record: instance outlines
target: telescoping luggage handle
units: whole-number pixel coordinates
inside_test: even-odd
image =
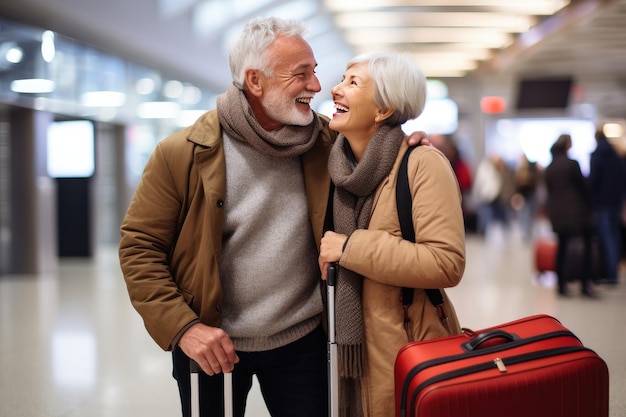
[[[199,383],[199,373],[202,372],[201,368],[195,361],[190,359],[191,397],[191,417],[200,417],[200,406]],[[233,407],[232,380],[232,373],[224,373],[224,417],[234,417]]]
[[[339,389],[338,384],[339,380],[338,369],[337,348],[335,322],[335,289],[337,273],[337,268],[336,264],[332,264],[328,267],[327,282],[328,323],[328,376],[329,380],[328,389],[329,417],[339,417],[339,402],[338,397]]]

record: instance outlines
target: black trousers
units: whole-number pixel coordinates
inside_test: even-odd
[[[568,264],[577,260],[569,259],[570,255],[582,257],[582,266],[581,271],[576,271],[580,273],[581,286],[581,290],[585,292],[589,291],[589,284],[592,272],[592,245],[593,231],[587,231],[575,234],[571,233],[563,232],[557,234],[558,242],[556,265],[556,271],[558,279],[558,291],[565,294],[567,287],[568,276],[566,272]],[[583,248],[582,253],[573,253],[568,250],[571,240],[578,237],[582,237],[583,243]]]
[[[236,364],[233,373],[233,381],[234,417],[244,417],[248,394],[252,385],[252,376],[256,375],[268,410],[273,417],[290,417],[294,416],[311,417],[323,417],[328,415],[327,370],[327,354],[325,334],[320,326],[310,334],[284,347],[264,352],[237,352],[241,362]],[[199,378],[200,400],[200,412],[202,417],[220,417],[224,416],[223,391],[223,373],[211,377],[201,372]],[[179,347],[173,353],[173,375],[178,384],[181,401],[183,417],[191,417],[191,403],[189,359]]]

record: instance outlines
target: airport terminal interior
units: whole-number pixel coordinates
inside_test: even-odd
[[[64,259],[57,272],[37,275],[4,277],[0,282],[0,365],[0,407],[2,415],[20,417],[167,417],[181,415],[177,387],[171,375],[171,355],[160,350],[147,334],[139,317],[129,303],[114,247],[101,247],[92,260]],[[597,286],[598,299],[584,298],[575,290],[569,298],[558,298],[554,285],[554,276],[548,273],[540,274],[534,269],[532,246],[523,240],[517,227],[507,231],[497,226],[485,237],[467,234],[467,267],[461,283],[448,291],[463,327],[477,330],[531,315],[548,314],[558,319],[578,336],[584,344],[603,358],[609,367],[610,389],[610,417],[626,416],[626,372],[624,324],[626,289],[626,271],[622,270],[622,283],[617,286]],[[246,417],[270,417],[255,383],[249,399]],[[546,225],[538,221],[538,229],[545,229]],[[577,290],[576,282],[570,288]]]
[[[560,134],[570,134],[573,146],[569,153],[587,177],[597,129],[602,130],[619,154],[626,159],[626,0],[361,0],[357,1],[303,0],[19,0],[0,3],[0,417],[160,417],[181,415],[177,387],[171,375],[171,358],[148,335],[138,314],[131,305],[118,261],[119,227],[147,160],[158,142],[214,107],[216,99],[231,83],[226,47],[252,17],[269,15],[301,20],[310,28],[307,37],[319,64],[316,70],[322,90],[310,104],[315,111],[332,116],[329,90],[341,79],[347,60],[367,50],[386,50],[411,54],[428,78],[428,98],[423,115],[404,125],[405,132],[427,131],[432,144],[463,159],[473,180],[482,160],[497,155],[512,176],[528,161],[543,169],[551,163],[550,148]],[[581,295],[578,281],[569,282],[570,297],[558,296],[555,273],[536,268],[535,248],[538,240],[556,240],[545,211],[545,186],[537,184],[531,220],[524,216],[531,200],[513,193],[507,206],[508,221],[479,222],[479,204],[470,184],[463,194],[466,225],[466,267],[461,284],[447,290],[464,328],[478,330],[532,315],[546,314],[557,318],[608,364],[610,382],[609,417],[626,416],[626,338],[623,327],[626,314],[626,258],[622,258],[618,284],[593,283],[594,298]],[[246,417],[269,417],[256,383],[248,401]]]

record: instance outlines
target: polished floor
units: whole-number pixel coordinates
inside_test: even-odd
[[[35,276],[0,276],[0,417],[171,417],[180,415],[176,385],[170,375],[170,356],[159,349],[147,335],[139,318],[130,305],[118,265],[115,247],[100,248],[93,260],[63,259],[57,272]],[[610,372],[610,417],[626,416],[626,272],[622,270],[621,285],[613,287],[597,286],[598,299],[589,299],[576,295],[570,298],[558,298],[554,289],[554,277],[547,275],[538,276],[533,268],[531,247],[522,240],[516,230],[505,231],[494,227],[484,238],[470,235],[467,240],[467,267],[462,283],[449,291],[464,327],[479,329],[533,314],[544,313],[557,317],[607,362]],[[269,417],[256,386],[250,397],[247,417]]]

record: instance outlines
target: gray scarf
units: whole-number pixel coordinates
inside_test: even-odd
[[[323,126],[318,116],[314,113],[314,120],[307,126],[286,125],[277,130],[269,132],[263,129],[254,116],[251,108],[243,92],[231,83],[227,91],[217,98],[216,106],[219,120],[221,126],[230,138],[245,142],[263,154],[274,157],[283,158],[288,158],[301,155],[312,148]]]
[[[383,125],[376,132],[369,142],[362,158],[355,167],[351,157],[352,152],[348,143],[343,135],[339,135],[331,151],[329,159],[329,170],[332,180],[336,187],[333,204],[334,223],[335,231],[349,236],[357,229],[364,229],[368,227],[372,209],[374,193],[378,186],[389,174],[395,162],[400,147],[405,135],[399,126],[395,127]],[[363,345],[364,335],[361,299],[362,295],[362,276],[340,267],[337,279],[336,290],[336,326],[339,368],[341,377],[342,410],[345,404],[346,412],[358,413],[356,407],[360,408],[360,388],[359,379],[363,374],[364,359],[363,354]]]

